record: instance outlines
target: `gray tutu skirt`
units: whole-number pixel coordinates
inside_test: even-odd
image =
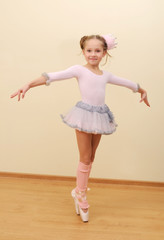
[[[81,101],[80,101],[66,114],[65,115],[61,115],[63,122],[69,126],[80,131],[87,132],[87,133],[100,134],[108,135],[113,133],[116,129],[117,125],[115,122],[114,117],[108,106],[106,104],[98,106],[92,105],[90,105]]]

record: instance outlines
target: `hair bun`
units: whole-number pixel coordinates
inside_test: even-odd
[[[116,37],[115,37],[111,34],[107,34],[109,35],[102,35],[102,36],[105,40],[107,44],[108,49],[107,47],[108,50],[115,48],[116,48],[116,47],[118,43],[114,42],[116,41]]]

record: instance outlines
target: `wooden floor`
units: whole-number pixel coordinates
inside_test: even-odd
[[[80,218],[75,214],[74,205],[70,193],[75,184],[70,181],[62,181],[34,179],[28,179],[6,178],[1,177],[0,180],[0,240],[83,240],[164,240],[164,188],[160,187],[147,187],[137,186],[115,185],[95,183],[90,183],[89,186],[92,190],[88,192],[88,198],[90,205],[90,221],[87,223],[83,223]]]

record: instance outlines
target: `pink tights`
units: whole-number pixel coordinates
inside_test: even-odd
[[[76,194],[78,199],[79,205],[82,209],[85,209],[89,207],[89,205],[86,198],[86,194],[88,182],[89,177],[92,165],[92,163],[91,163],[88,165],[85,164],[81,162],[80,161],[77,169],[77,179],[76,183],[77,185],[76,190]]]

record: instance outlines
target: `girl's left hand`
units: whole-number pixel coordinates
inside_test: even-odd
[[[147,92],[143,89],[140,88],[138,92],[141,93],[141,98],[140,102],[143,102],[144,101],[146,105],[150,107],[150,105],[148,101],[147,94]]]

